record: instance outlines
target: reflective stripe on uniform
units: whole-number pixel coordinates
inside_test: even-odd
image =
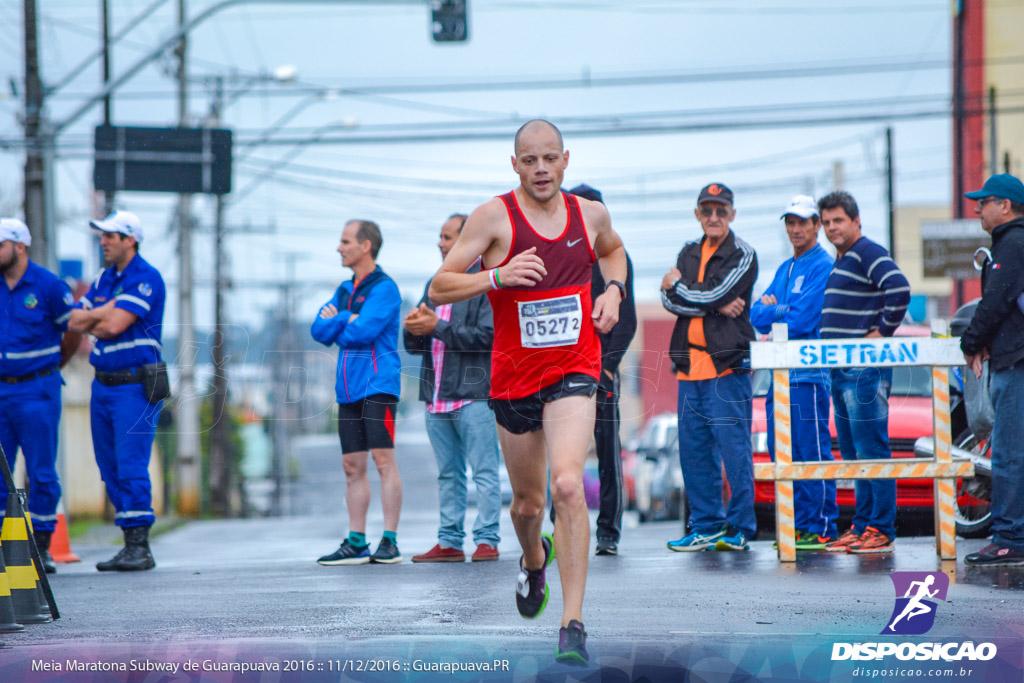
[[[137,305],[143,308],[147,311],[151,310],[150,304],[144,300],[134,296],[125,294],[121,294],[117,296],[117,301],[127,301]]]
[[[115,519],[120,519],[150,516],[154,515],[154,512],[151,510],[147,510],[143,511],[128,511],[120,512],[115,514]]]
[[[151,339],[139,339],[103,347],[103,353],[108,353],[135,348],[139,346],[152,346],[162,350],[161,344],[155,340]]]
[[[61,347],[57,345],[39,350],[20,352],[7,352],[3,355],[10,360],[35,358],[59,352]]]

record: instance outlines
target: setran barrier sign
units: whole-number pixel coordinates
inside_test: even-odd
[[[219,195],[230,193],[232,176],[232,131],[228,129],[118,127],[102,125],[95,129],[95,161],[93,179],[95,189],[109,192],[132,191],[183,193],[199,193]]]
[[[914,365],[921,366],[961,366],[964,361],[958,338],[893,337],[889,338],[876,338],[809,340],[769,343],[751,343],[751,364],[753,368],[788,369],[806,368],[889,367]]]
[[[942,560],[955,560],[955,482],[957,478],[974,476],[973,463],[965,460],[953,460],[951,456],[951,426],[949,400],[948,367],[964,364],[958,338],[938,337],[857,338],[789,341],[787,325],[773,324],[774,341],[751,343],[751,368],[772,368],[775,414],[775,462],[755,464],[754,479],[775,481],[777,548],[781,562],[796,561],[793,482],[804,480],[925,478],[934,480],[936,551]],[[803,368],[889,367],[896,366],[932,366],[933,424],[935,439],[935,457],[819,462],[793,462],[792,420],[789,370]],[[932,333],[945,335],[947,325],[935,324]]]

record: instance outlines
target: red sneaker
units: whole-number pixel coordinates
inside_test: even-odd
[[[856,533],[852,526],[845,531],[835,540],[825,545],[825,549],[829,552],[848,552],[849,545],[859,540],[860,535]]]
[[[411,562],[418,563],[443,562],[465,562],[465,553],[460,549],[443,547],[437,544],[427,552],[413,557]]]
[[[848,552],[856,554],[879,553],[891,553],[894,549],[894,540],[869,525],[859,539],[848,546]]]
[[[470,559],[474,562],[493,561],[499,560],[499,552],[497,548],[486,543],[480,543]]]

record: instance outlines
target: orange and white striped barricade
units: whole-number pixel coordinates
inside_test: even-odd
[[[933,332],[944,336],[807,340],[789,341],[786,324],[774,324],[773,341],[751,343],[751,365],[753,369],[767,368],[773,370],[775,423],[775,462],[754,465],[755,480],[775,480],[777,545],[779,560],[792,563],[796,559],[793,490],[794,480],[934,478],[936,551],[942,560],[956,559],[954,508],[956,478],[974,476],[974,466],[969,460],[952,459],[948,379],[948,367],[964,364],[958,338],[945,337],[946,324],[933,325]],[[793,463],[789,387],[789,370],[801,368],[893,367],[898,366],[932,366],[935,455],[931,458],[908,458],[826,463]]]

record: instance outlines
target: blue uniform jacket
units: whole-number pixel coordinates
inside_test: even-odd
[[[336,344],[340,349],[337,366],[336,395],[338,403],[352,403],[375,394],[387,394],[399,398],[401,386],[401,362],[398,354],[401,296],[396,283],[379,266],[356,285],[354,279],[341,284],[330,301],[340,310],[337,316],[326,319],[317,316],[311,327],[312,338],[326,346]]]
[[[787,323],[789,340],[818,339],[826,284],[835,260],[818,244],[798,258],[788,258],[777,270],[773,280],[764,294],[775,296],[778,303],[774,305],[761,304],[760,297],[753,303],[750,316],[753,326],[762,334],[770,333],[773,323]],[[800,382],[825,383],[827,373],[819,369],[796,370],[790,372],[791,383]]]
[[[111,266],[101,271],[87,293],[76,303],[76,308],[91,309],[105,304],[112,299],[116,299],[115,307],[135,314],[138,319],[122,333],[112,340],[98,340],[90,356],[90,363],[99,371],[107,372],[137,368],[143,365],[160,361],[162,349],[161,343],[162,323],[166,293],[164,282],[159,272],[137,253],[122,272],[118,273]]]
[[[0,377],[18,377],[57,367],[61,360],[60,346],[63,333],[66,329],[74,301],[69,286],[54,274],[30,260],[26,271],[12,291],[0,281]]]

